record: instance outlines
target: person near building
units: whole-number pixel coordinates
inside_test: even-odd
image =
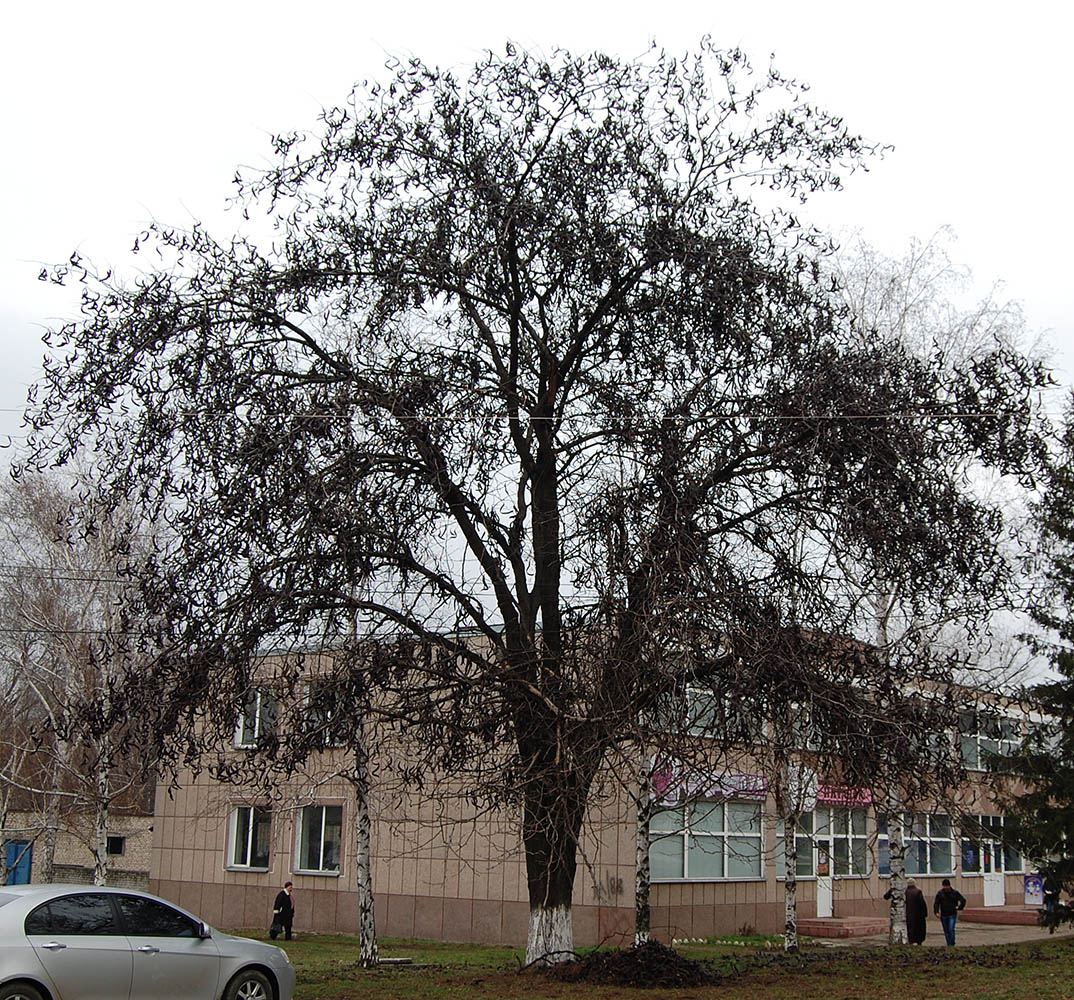
[[[282,889],[277,895],[274,902],[272,926],[270,930],[270,937],[275,940],[281,931],[285,934],[285,940],[292,940],[293,921],[295,909],[293,893],[293,885],[292,881],[287,881]]]
[[[923,944],[926,935],[927,905],[923,892],[917,887],[914,878],[908,878],[905,885],[904,898],[905,919],[907,930],[907,941],[912,944]],[[883,899],[892,900],[893,893],[890,888],[884,895]]]
[[[923,944],[926,936],[928,907],[924,894],[917,886],[914,879],[907,879],[905,894],[905,906],[908,942],[912,944]]]
[[[941,887],[934,900],[934,912],[940,919],[947,945],[955,946],[955,930],[958,912],[964,909],[966,905],[966,898],[952,886],[949,878],[943,878]]]

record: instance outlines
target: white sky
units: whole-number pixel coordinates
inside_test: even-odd
[[[43,328],[71,315],[73,300],[35,280],[42,263],[64,261],[74,249],[123,271],[135,233],[150,218],[183,226],[198,218],[218,231],[229,224],[223,211],[236,165],[267,163],[270,133],[314,127],[320,108],[344,101],[354,80],[379,75],[387,55],[413,54],[446,67],[470,63],[486,48],[501,50],[506,39],[533,49],[603,50],[629,58],[654,40],[674,53],[686,52],[707,32],[722,47],[741,45],[762,68],[772,52],[781,71],[812,84],[814,101],[845,117],[850,128],[896,149],[813,210],[830,227],[859,226],[872,243],[892,254],[949,223],[959,236],[952,256],[972,268],[982,292],[998,279],[1024,307],[1031,331],[1049,331],[1065,385],[1074,380],[1074,283],[1070,276],[1074,208],[1068,184],[1074,158],[1069,53],[1074,17],[1070,5],[1033,0],[1011,3],[902,0],[898,3],[718,0],[694,5],[649,2],[437,3],[430,2],[189,0],[183,3],[54,0],[47,4],[9,4],[4,13],[5,52],[0,64],[0,131],[5,153],[0,159],[0,433],[17,432],[27,386],[35,378]]]

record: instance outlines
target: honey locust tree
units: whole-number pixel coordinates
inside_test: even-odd
[[[317,134],[278,136],[273,167],[237,178],[246,227],[222,242],[203,229],[152,228],[138,240],[154,262],[129,284],[77,257],[44,277],[83,282],[82,318],[51,333],[45,378],[30,407],[37,461],[62,461],[78,441],[92,441],[107,492],[147,503],[172,530],[158,570],[145,574],[145,598],[169,625],[159,658],[129,693],[130,710],[161,712],[161,727],[181,734],[199,710],[209,722],[248,685],[250,656],[266,644],[307,643],[338,621],[360,620],[365,650],[338,663],[335,680],[347,698],[414,737],[428,768],[465,776],[475,795],[506,802],[519,816],[530,900],[529,959],[556,960],[572,952],[571,903],[587,797],[609,753],[681,678],[679,651],[720,646],[703,637],[731,633],[754,583],[778,572],[766,549],[772,516],[785,508],[831,509],[847,500],[863,470],[877,487],[900,469],[902,425],[840,420],[845,373],[865,371],[864,349],[845,330],[814,258],[825,242],[788,211],[814,191],[832,188],[872,150],[838,119],[808,103],[799,84],[706,44],[684,61],[654,50],[635,61],[558,52],[546,60],[509,47],[460,76],[411,59],[325,114]],[[896,357],[888,384],[859,386],[863,414],[913,405],[952,415],[941,426],[949,447],[989,449],[1023,417],[1033,375],[1000,354],[990,367],[952,373]],[[995,426],[958,417],[1002,399]]]

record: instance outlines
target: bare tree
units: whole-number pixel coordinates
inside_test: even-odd
[[[86,480],[29,475],[7,484],[0,499],[5,564],[0,576],[6,623],[0,648],[4,671],[28,716],[18,726],[5,727],[0,739],[5,753],[4,786],[40,804],[42,851],[37,875],[41,881],[52,881],[57,837],[60,830],[83,839],[93,860],[94,883],[105,884],[108,868],[107,836],[111,810],[118,804],[124,809],[145,798],[146,762],[131,746],[137,726],[130,719],[99,722],[110,714],[110,696],[131,667],[112,640],[124,627],[122,568],[131,563],[130,525],[117,510],[102,517],[99,509],[85,508]]]
[[[245,213],[266,209],[280,236],[273,244],[155,227],[138,241],[164,260],[128,286],[77,258],[45,276],[85,282],[82,319],[52,333],[45,382],[31,411],[37,460],[62,461],[73,442],[92,435],[107,497],[136,497],[167,520],[173,534],[159,565],[144,573],[144,601],[162,623],[159,658],[125,697],[169,733],[233,710],[261,644],[309,643],[332,617],[360,619],[364,653],[338,659],[333,670],[357,705],[420,735],[425,766],[465,776],[475,794],[518,808],[530,898],[529,960],[559,960],[572,954],[571,905],[581,827],[594,780],[618,742],[636,738],[637,720],[683,683],[680,656],[667,657],[668,635],[714,676],[735,659],[710,653],[713,635],[743,636],[754,589],[787,574],[769,545],[783,510],[852,510],[862,476],[882,510],[893,512],[916,480],[942,483],[952,452],[1011,466],[1033,450],[1032,397],[1043,373],[1002,349],[981,369],[940,369],[887,345],[863,347],[843,324],[813,253],[826,242],[784,210],[766,214],[748,201],[749,185],[765,185],[794,200],[831,187],[870,150],[836,118],[804,102],[801,87],[772,70],[755,75],[743,55],[707,46],[682,62],[655,50],[633,63],[604,56],[489,54],[463,79],[412,59],[326,114],[319,138],[278,137],[276,167],[238,180]],[[886,533],[861,541],[925,565],[934,536],[897,538],[905,519],[892,516]],[[960,546],[985,514],[966,504],[949,545]],[[893,414],[943,415],[911,426]]]

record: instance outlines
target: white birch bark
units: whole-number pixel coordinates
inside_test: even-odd
[[[894,791],[888,795],[888,833],[889,837],[891,906],[889,920],[889,945],[907,944],[907,933],[905,915],[905,842],[903,832],[901,801]]]
[[[889,911],[889,945],[907,944],[907,935],[905,917],[905,846],[902,820],[903,806],[899,792],[901,782],[894,766],[889,777],[889,791],[887,797],[887,810],[890,864],[889,869],[890,875],[889,890],[891,894],[891,903]],[[876,620],[876,645],[882,656],[887,657],[889,646],[888,624],[895,605],[895,596],[886,587],[882,587],[880,592],[873,600],[873,608]]]
[[[783,834],[785,862],[784,879],[785,927],[784,950],[793,954],[799,950],[797,926],[797,880],[796,817],[791,810],[785,810],[786,814],[782,817],[784,826]]]
[[[40,883],[51,884],[55,879],[55,858],[59,824],[59,797],[53,793],[46,796],[45,820],[42,832],[42,849],[37,873]]]
[[[354,765],[350,780],[355,793],[355,818],[357,853],[356,860],[356,875],[358,894],[359,955],[359,966],[363,968],[375,968],[379,963],[379,951],[376,932],[371,841],[370,789],[371,782],[364,724],[362,720],[357,727],[357,744],[354,748]],[[356,611],[350,622],[352,644],[357,650],[359,642],[359,619]]]
[[[638,799],[636,825],[635,890],[635,929],[634,942],[636,947],[651,940],[651,917],[650,900],[651,884],[650,861],[650,821],[653,810],[652,791],[652,780],[648,767],[642,766],[639,776]]]
[[[102,754],[97,767],[94,810],[94,823],[92,835],[92,850],[94,858],[94,866],[93,885],[103,886],[107,884],[108,874],[107,836],[110,806],[110,785],[106,754]]]
[[[355,816],[357,847],[357,862],[356,866],[358,894],[359,952],[359,966],[363,968],[374,968],[380,963],[376,931],[371,850],[371,820],[369,804],[370,780],[364,745],[355,749],[355,763],[352,784],[355,790]]]

